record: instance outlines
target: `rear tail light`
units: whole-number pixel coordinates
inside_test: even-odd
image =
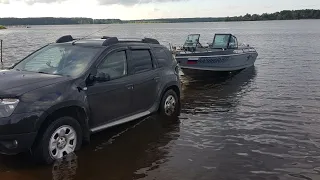
[[[188,59],[187,64],[197,64],[197,60],[189,60]]]

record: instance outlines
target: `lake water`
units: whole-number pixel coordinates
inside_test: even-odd
[[[0,156],[0,179],[11,180],[15,179],[34,180],[50,179],[59,180],[74,179],[87,180],[116,179],[203,180],[223,179],[238,180],[262,180],[266,179],[285,180],[300,180],[320,179],[320,40],[320,20],[302,20],[296,21],[235,22],[170,24],[86,25],[58,26],[33,26],[29,29],[25,28],[11,28],[0,32],[0,39],[4,39],[4,61],[6,65],[17,61],[32,51],[48,43],[55,41],[59,36],[70,34],[80,37],[103,28],[107,28],[95,35],[100,36],[105,35],[127,37],[154,37],[167,46],[171,43],[177,45],[182,44],[189,33],[201,33],[203,43],[212,41],[214,33],[230,32],[236,35],[239,41],[247,43],[257,49],[259,56],[254,67],[228,77],[217,77],[213,79],[193,80],[183,77],[182,114],[178,122],[169,122],[154,116],[146,119],[107,130],[92,137],[92,143],[62,162],[57,162],[52,166],[34,166],[25,155],[13,156]]]

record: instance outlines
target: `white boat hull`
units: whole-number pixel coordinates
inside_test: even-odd
[[[202,73],[201,71],[203,71],[203,73],[207,73],[206,71],[218,72],[228,72],[235,71],[247,68],[253,66],[257,58],[258,54],[255,52],[245,52],[247,53],[242,53],[226,55],[222,55],[202,56],[196,56],[191,54],[186,56],[176,56],[176,58],[183,73],[187,75],[192,73]]]

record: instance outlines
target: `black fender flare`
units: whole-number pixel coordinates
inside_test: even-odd
[[[84,124],[85,127],[82,127],[88,129],[89,132],[89,120],[90,114],[89,107],[83,102],[75,100],[69,100],[71,101],[66,101],[62,103],[57,103],[59,104],[54,105],[48,109],[41,115],[39,119],[35,125],[35,129],[39,130],[43,124],[44,123],[46,122],[47,118],[55,112],[61,109],[71,107],[78,107],[82,109],[83,109],[84,113],[85,113]],[[85,134],[87,134],[86,132]]]
[[[160,106],[161,100],[162,98],[165,93],[168,89],[172,87],[176,87],[179,91],[179,94],[177,94],[179,99],[179,103],[180,101],[181,89],[181,85],[176,81],[172,81],[168,83],[162,88],[162,91],[159,91],[157,103],[157,109],[158,111]]]

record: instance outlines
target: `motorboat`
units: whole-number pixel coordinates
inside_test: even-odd
[[[258,56],[257,52],[254,48],[244,44],[238,44],[238,40],[234,35],[230,34],[215,34],[212,43],[206,45],[202,45],[199,40],[200,38],[200,34],[189,34],[183,46],[179,48],[175,47],[171,47],[174,55],[184,75],[190,75],[188,76],[199,75],[203,75],[214,72],[231,72],[241,70],[253,66]]]

